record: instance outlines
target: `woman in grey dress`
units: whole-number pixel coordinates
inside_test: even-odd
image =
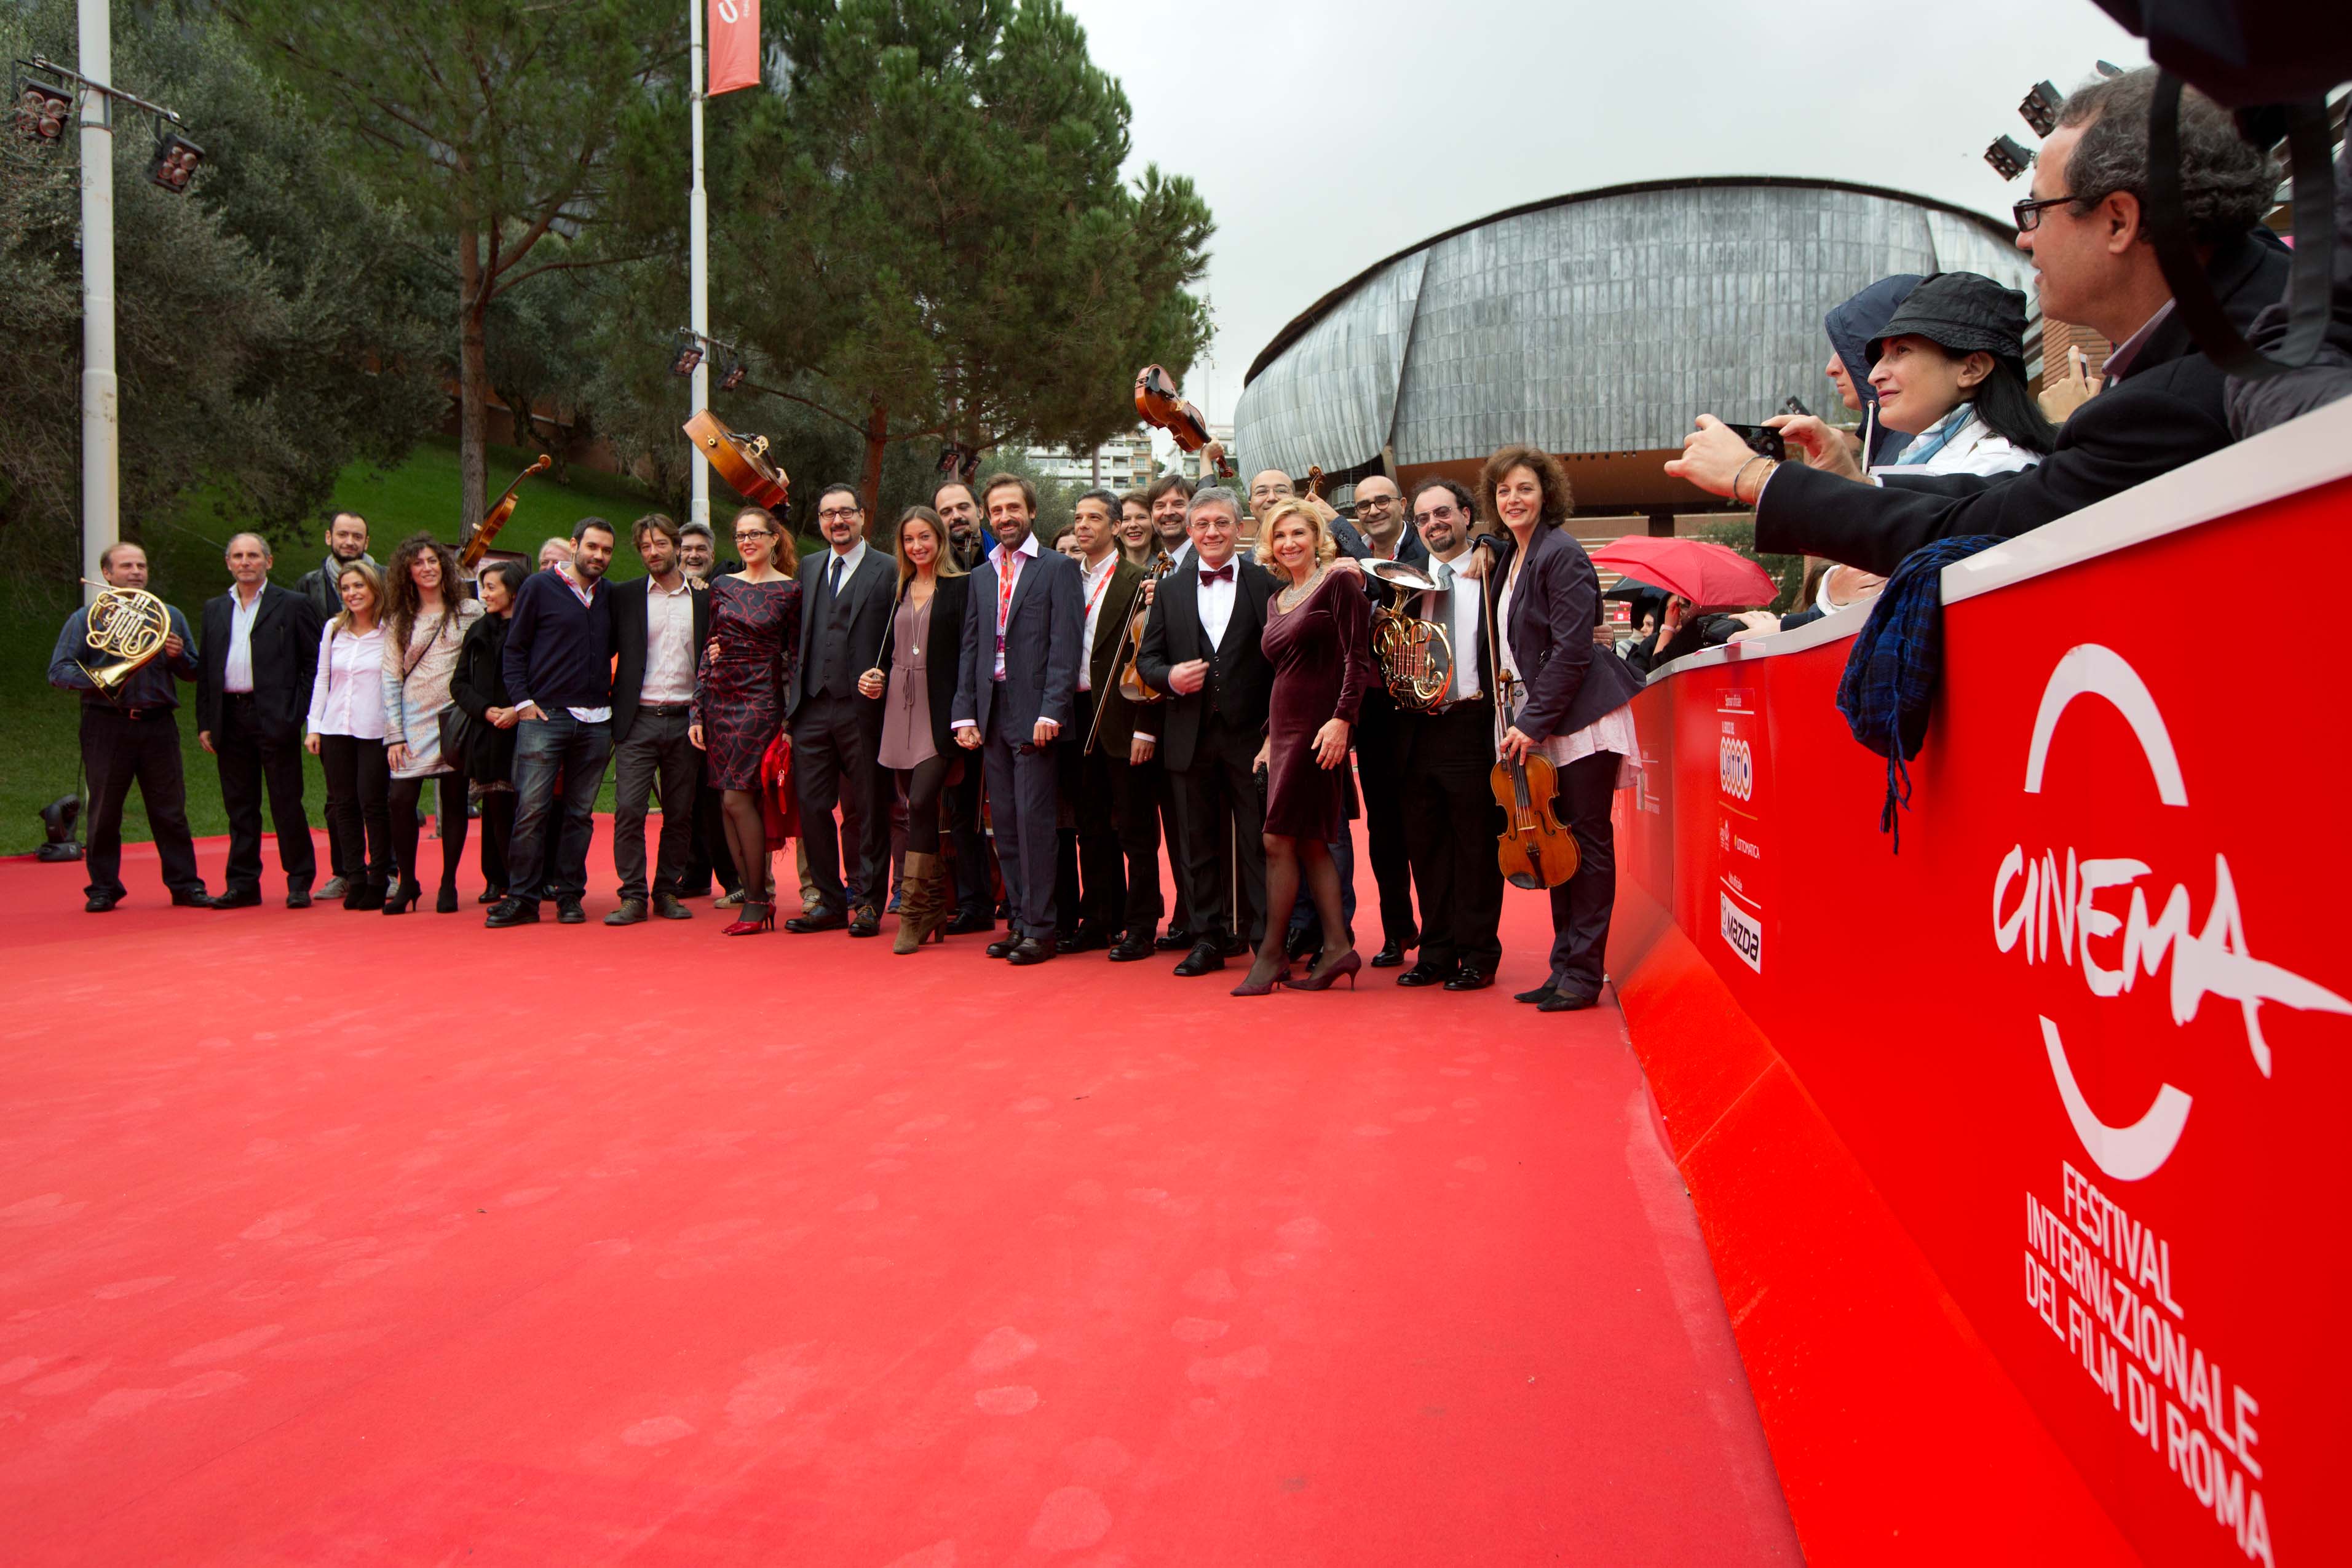
[[[466,793],[440,752],[439,713],[451,702],[451,683],[466,633],[484,613],[480,602],[462,595],[454,552],[428,534],[418,533],[401,542],[387,565],[386,642],[382,669],[390,781],[388,799],[394,855],[400,879],[382,908],[388,916],[413,910],[420,892],[418,807],[425,780],[436,780],[440,817],[441,872],[436,910],[448,914],[457,910],[457,871],[463,858],[467,825]]]
[[[941,850],[940,802],[944,790],[965,763],[950,736],[950,717],[969,584],[948,549],[947,531],[937,512],[919,505],[903,513],[898,531],[898,586],[893,614],[875,667],[860,676],[860,693],[883,700],[884,718],[878,761],[894,771],[908,803],[908,836],[895,952],[911,954],[926,941],[942,940],[952,900]]]

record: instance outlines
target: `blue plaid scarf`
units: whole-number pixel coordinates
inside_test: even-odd
[[[2003,542],[1996,536],[1968,536],[1937,541],[1916,550],[1903,560],[1878,596],[1851,651],[1839,689],[1837,703],[1857,742],[1887,758],[1887,792],[1879,826],[1899,854],[1898,806],[1907,811],[1910,784],[1906,761],[1917,755],[1925,738],[1929,710],[1943,671],[1940,574],[1947,565]]]

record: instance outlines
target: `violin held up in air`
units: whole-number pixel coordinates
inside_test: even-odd
[[[486,555],[496,535],[511,517],[518,504],[520,487],[524,480],[549,468],[552,461],[551,456],[542,453],[508,487],[506,490],[486,511],[481,521],[462,545],[457,559],[460,571],[470,576]]]
[[[1169,431],[1182,452],[1197,452],[1213,443],[1205,419],[1196,406],[1181,399],[1171,379],[1160,365],[1151,364],[1139,371],[1135,383],[1135,405],[1139,416],[1150,426]],[[1234,468],[1221,449],[1215,464],[1221,477],[1233,478]]]

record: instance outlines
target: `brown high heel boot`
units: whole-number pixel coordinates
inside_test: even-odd
[[[937,856],[908,850],[905,857],[898,924],[892,951],[898,955],[911,954],[929,938],[938,922]]]

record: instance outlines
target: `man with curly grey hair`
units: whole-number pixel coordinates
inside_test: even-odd
[[[1891,574],[1907,553],[1934,540],[1969,535],[2017,536],[2229,445],[2223,373],[2198,349],[2175,309],[2147,231],[2148,120],[2155,74],[2151,68],[2094,82],[2073,93],[2038,157],[2031,197],[2015,205],[2019,247],[2032,257],[2044,317],[2088,325],[2117,346],[2107,363],[2108,388],[2073,414],[2043,463],[2011,474],[1889,477],[1865,485],[1799,464],[1759,459],[1737,435],[1706,415],[1670,472],[1756,509],[1759,551],[1816,553],[1872,573]],[[2192,89],[2184,92],[2179,113],[2181,178],[2189,224],[2218,300],[2241,330],[2284,292],[2290,256],[2261,220],[2274,198],[2278,171],[2264,152],[2240,140],[2230,114]]]

